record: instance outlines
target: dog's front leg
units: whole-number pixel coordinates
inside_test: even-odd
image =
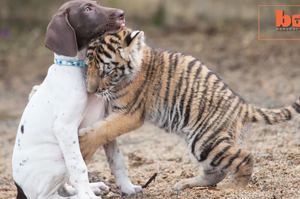
[[[119,148],[116,140],[113,140],[103,146],[107,157],[112,174],[114,175],[117,188],[122,192],[122,194],[131,196],[142,192],[142,187],[140,186],[133,185],[129,179],[127,175],[125,165],[124,158]]]
[[[78,138],[77,134],[78,124],[72,122],[71,118],[66,119],[63,113],[62,117],[58,117],[54,125],[54,132],[57,139],[64,158],[66,163],[66,165],[70,174],[70,181],[76,190],[79,198],[99,198],[101,197],[96,197],[89,184],[88,177],[87,168],[81,154],[78,142]]]

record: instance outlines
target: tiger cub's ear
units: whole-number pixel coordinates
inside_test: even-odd
[[[130,61],[142,59],[143,49],[143,48],[145,44],[145,39],[144,32],[142,31],[134,31],[129,35],[127,36],[125,40],[126,40],[128,46],[123,49],[120,53],[123,58],[128,61]]]

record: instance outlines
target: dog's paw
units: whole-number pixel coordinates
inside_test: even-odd
[[[142,187],[140,186],[139,186],[132,184],[130,181],[126,183],[123,183],[117,186],[117,188],[121,191],[123,195],[134,196],[140,194],[138,193],[143,193]]]
[[[78,198],[81,199],[101,199],[101,197],[95,195],[93,191],[91,190],[88,190],[84,191],[79,191],[77,195]]]
[[[99,196],[100,195],[105,195],[109,193],[110,189],[109,187],[102,182],[96,182],[94,183],[90,183],[90,186],[95,195]]]
[[[37,85],[33,87],[29,95],[28,100],[32,100],[31,99],[37,90],[39,89],[40,85]]]

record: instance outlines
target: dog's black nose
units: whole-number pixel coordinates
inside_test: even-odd
[[[124,20],[125,16],[125,12],[122,10],[117,10],[115,14],[118,19],[120,20]]]

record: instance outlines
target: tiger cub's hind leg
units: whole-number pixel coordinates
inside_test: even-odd
[[[221,170],[222,170],[231,175],[231,178],[229,182],[225,183],[221,183],[217,185],[217,188],[224,189],[230,188],[232,189],[245,188],[248,183],[251,177],[253,169],[254,163],[254,159],[251,153],[248,152],[237,148],[235,147],[231,147],[227,152],[225,156],[223,156],[224,158],[220,165],[217,167]]]
[[[186,188],[189,188],[197,186],[210,186],[215,185],[221,181],[225,178],[227,174],[224,172],[218,170],[217,168],[210,167],[204,169],[204,172],[197,176],[192,178],[182,180],[175,185],[174,188],[176,190],[182,190]]]
[[[228,188],[236,189],[245,187],[247,185],[252,173],[254,162],[253,156],[249,153],[234,146],[236,145],[228,139],[220,137],[200,145],[195,148],[203,148],[200,150],[196,150],[195,157],[202,157],[197,159],[205,158],[205,160],[199,162],[203,165],[204,172],[198,176],[190,179],[183,180],[176,184],[174,188],[176,190],[181,190],[185,188],[199,186],[211,186],[216,184],[222,181],[226,177],[226,173],[231,175],[231,180],[227,183],[221,183],[217,185],[217,188],[225,189]]]

